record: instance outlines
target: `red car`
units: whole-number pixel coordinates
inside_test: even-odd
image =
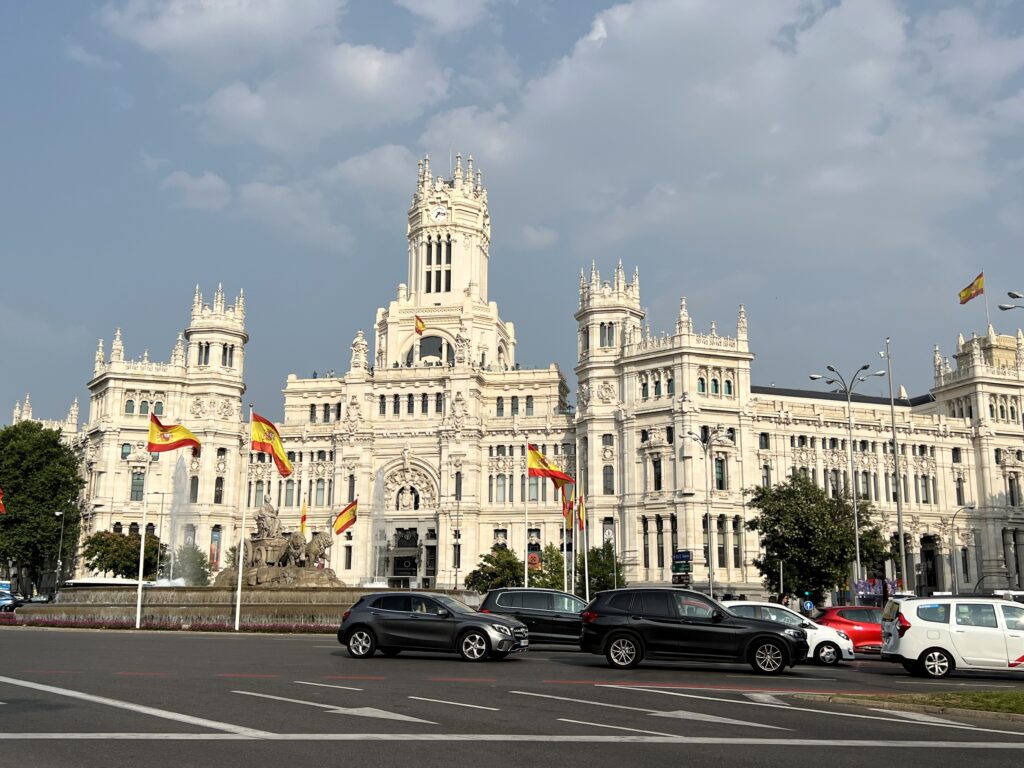
[[[882,609],[868,606],[833,606],[822,609],[821,613],[813,618],[819,623],[844,632],[852,639],[855,652],[881,652],[881,627]]]

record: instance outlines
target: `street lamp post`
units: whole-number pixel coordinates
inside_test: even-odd
[[[725,432],[720,425],[712,429],[707,428],[701,435],[688,430],[687,436],[698,444],[703,451],[706,469],[706,521],[708,536],[708,551],[707,562],[709,577],[709,596],[714,597],[715,550],[717,543],[713,534],[711,512],[711,490],[712,478],[710,456],[710,450],[716,444],[728,444],[728,439]]]
[[[158,516],[158,522],[155,533],[158,545],[157,556],[157,573],[159,577],[161,557],[160,547],[163,543],[161,538],[162,532],[162,519],[163,515],[164,497],[170,492],[160,491],[152,491],[151,494],[160,496],[160,504]],[[173,551],[171,555],[173,560]]]
[[[954,513],[950,523],[950,564],[953,583],[953,594],[958,595],[959,591],[957,571],[957,565],[955,556],[956,552],[956,533],[955,522],[956,518],[962,511],[966,510],[973,511],[976,507],[973,503],[960,508]]]
[[[886,337],[886,351],[878,353],[886,360],[891,414],[893,457],[894,461],[895,488],[897,511],[897,523],[899,544],[900,572],[904,590],[908,579],[905,546],[903,511],[903,498],[899,460],[900,454],[897,434],[894,401],[891,359],[890,338]]]
[[[54,515],[61,518],[61,526],[56,563],[55,576],[54,597],[59,590],[62,568],[62,562],[63,542],[65,519],[65,515],[63,511],[54,512]]]
[[[820,374],[811,374],[809,378],[815,381],[823,379],[827,385],[838,384],[841,388],[841,392],[846,395],[848,409],[848,432],[849,478],[854,521],[856,570],[851,589],[851,596],[855,605],[859,603],[856,593],[856,581],[862,578],[861,562],[859,540],[859,519],[857,505],[857,486],[853,456],[853,433],[852,394],[858,383],[866,381],[869,377],[878,377],[887,375],[885,371],[877,371],[864,375],[864,372],[870,368],[870,364],[864,363],[854,374],[848,382],[837,369],[830,365],[825,366],[832,376],[826,377]]]
[[[1016,308],[1020,308],[1024,309],[1024,305],[1005,303],[997,305],[1000,310],[1005,311]],[[1007,294],[1009,298],[1016,300],[1024,299],[1024,293],[1013,291],[1009,291]]]

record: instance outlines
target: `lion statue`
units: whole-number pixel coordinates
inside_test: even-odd
[[[284,551],[279,559],[278,565],[283,566],[294,565],[298,566],[302,565],[305,558],[306,542],[305,537],[299,532],[293,532],[287,537]]]
[[[326,559],[326,553],[333,543],[330,535],[325,532],[313,532],[311,541],[305,546],[305,562],[308,567],[315,567],[319,561]]]

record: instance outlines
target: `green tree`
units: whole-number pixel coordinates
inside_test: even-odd
[[[87,566],[92,570],[128,578],[138,578],[139,535],[125,535],[110,531],[101,531],[86,538],[83,544],[82,554]],[[156,574],[158,560],[165,548],[154,535],[147,535],[144,556],[144,578],[150,578]]]
[[[779,591],[779,563],[783,563],[785,584],[790,590],[809,591],[814,602],[820,602],[826,593],[847,583],[851,562],[855,560],[854,519],[849,498],[829,498],[824,490],[798,472],[783,483],[768,487],[759,487],[746,492],[751,496],[747,506],[760,510],[760,514],[747,522],[748,529],[759,532],[763,554],[753,560],[769,590]],[[868,502],[858,502],[862,562],[871,562],[885,555],[887,548],[881,534],[871,521],[872,509]]]
[[[183,578],[188,586],[208,586],[210,578],[210,565],[207,555],[193,543],[180,546],[176,552],[175,577]]]
[[[589,593],[592,597],[596,592],[613,588],[627,586],[627,582],[624,576],[625,571],[622,563],[610,542],[605,542],[601,547],[592,547],[586,552],[588,570],[584,571],[584,552],[579,552],[576,559],[577,576],[579,583],[577,590],[582,598],[586,593],[582,592],[583,574],[589,574]]]
[[[483,593],[493,588],[523,586],[523,562],[507,547],[495,546],[489,554],[483,556],[477,569],[468,574],[465,579],[465,587]]]
[[[564,586],[564,558],[559,548],[553,544],[547,544],[541,554],[541,568],[530,570],[530,586],[536,587],[562,590]],[[520,569],[520,577],[523,574]]]
[[[13,561],[17,566],[17,573],[25,574],[32,583],[48,582],[54,577],[57,559],[69,567],[77,547],[80,516],[79,495],[84,483],[79,473],[79,462],[73,451],[61,442],[60,431],[42,428],[37,422],[23,421],[0,430],[0,486],[3,490],[7,513],[0,516],[0,562]],[[59,552],[63,523],[63,550]],[[20,588],[26,592],[28,585],[21,583]]]

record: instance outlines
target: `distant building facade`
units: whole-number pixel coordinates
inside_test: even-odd
[[[79,429],[76,403],[65,421],[52,423],[80,453],[85,483],[83,536],[99,530],[137,530],[147,507],[147,528],[176,545],[190,540],[209,553],[214,570],[224,567],[245,519],[267,500],[278,508],[285,530],[297,530],[303,504],[312,530],[327,530],[336,512],[358,497],[359,521],[333,542],[329,564],[345,582],[447,588],[461,582],[495,544],[538,558],[545,545],[563,546],[561,504],[550,484],[527,478],[525,448],[528,440],[575,477],[587,500],[590,544],[613,543],[632,582],[671,583],[672,553],[688,548],[694,555],[693,585],[708,585],[708,546],[714,546],[716,592],[758,593],[762,579],[752,563],[759,550],[742,490],[802,472],[832,495],[852,488],[872,505],[883,532],[896,536],[896,486],[902,487],[909,581],[920,592],[951,589],[954,576],[961,589],[1021,586],[1024,572],[1024,411],[1024,335],[959,338],[952,363],[935,350],[934,385],[927,395],[895,401],[901,476],[895,479],[889,398],[853,395],[853,443],[849,443],[846,395],[753,385],[746,313],[740,305],[734,335],[696,331],[684,298],[672,333],[652,334],[641,305],[638,272],[627,278],[620,264],[605,281],[594,266],[579,281],[576,408],[558,366],[530,370],[519,366],[515,330],[488,297],[490,218],[481,175],[457,156],[452,179],[432,176],[428,159],[421,162],[408,219],[407,278],[388,305],[377,310],[371,343],[362,330],[354,336],[347,373],[286,378],[281,435],[296,471],[283,479],[268,455],[249,453],[245,396],[245,305],[242,293],[228,306],[220,286],[209,304],[196,288],[189,325],[177,339],[168,363],[126,358],[119,329],[106,356],[102,340],[97,348],[87,422]],[[204,444],[200,457],[187,455],[176,482],[177,453],[151,455],[145,451],[149,414],[189,427]],[[722,436],[706,452],[692,437],[713,430]],[[13,420],[33,418],[27,396]]]

